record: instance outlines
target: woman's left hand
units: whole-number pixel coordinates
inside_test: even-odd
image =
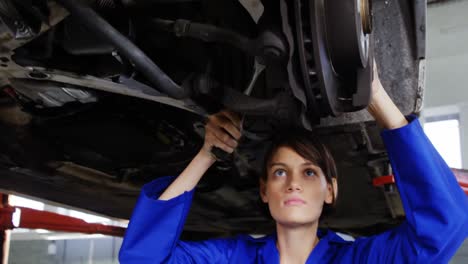
[[[373,70],[374,76],[372,83],[371,98],[367,109],[381,127],[388,129],[393,129],[401,127],[408,123],[405,117],[397,107],[389,96],[386,92],[381,83],[378,73],[377,66],[374,59],[374,66]]]

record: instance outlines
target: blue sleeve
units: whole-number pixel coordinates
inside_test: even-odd
[[[157,199],[160,195],[174,179],[174,177],[162,177],[144,186],[135,207],[127,229],[124,238],[119,254],[119,262],[123,264],[127,264],[186,263],[213,263],[226,262],[235,244],[234,240],[221,239],[198,242],[184,242],[179,240],[192,200],[194,190],[185,193],[166,201]]]
[[[408,116],[410,123],[402,128],[391,130],[383,130],[382,135],[389,157],[406,216],[406,220],[398,227],[376,236],[368,238],[356,240],[353,246],[356,251],[355,259],[369,263],[447,263],[452,257],[468,235],[468,200],[450,169],[433,146],[425,134],[416,116]]]

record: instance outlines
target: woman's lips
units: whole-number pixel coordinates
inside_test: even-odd
[[[287,206],[301,205],[305,204],[305,201],[299,198],[292,198],[288,199],[283,203]]]

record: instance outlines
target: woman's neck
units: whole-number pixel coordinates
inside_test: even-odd
[[[311,224],[291,227],[292,226],[287,226],[277,223],[276,229],[277,231],[277,246],[280,256],[280,264],[294,264],[298,263],[302,264],[305,263],[308,257],[314,248],[317,244],[319,240],[317,236],[318,223]]]

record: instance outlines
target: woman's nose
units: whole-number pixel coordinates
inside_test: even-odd
[[[294,191],[302,191],[302,186],[297,180],[291,179],[288,183],[288,185],[287,190],[291,192]]]

